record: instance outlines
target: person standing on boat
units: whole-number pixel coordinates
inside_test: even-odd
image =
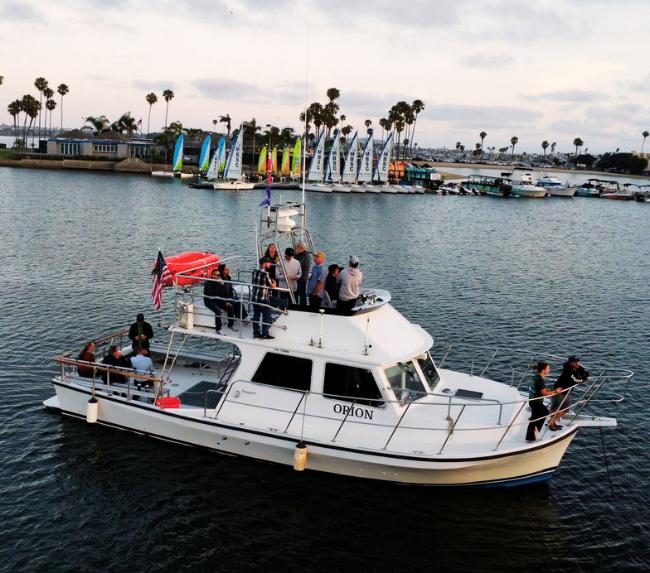
[[[310,311],[318,312],[322,305],[324,294],[324,287],[327,274],[327,270],[324,265],[326,258],[325,253],[321,251],[316,254],[314,260],[315,264],[312,270],[310,278],[307,287],[307,294],[309,298]]]
[[[280,263],[280,259],[278,251],[276,246],[274,243],[270,243],[265,251],[264,256],[271,261],[271,265],[268,271],[270,277],[272,281],[277,281],[277,275],[278,267]]]
[[[329,308],[335,308],[339,297],[339,291],[341,282],[340,277],[340,273],[344,268],[336,264],[331,264],[328,268],[328,274],[325,283],[325,288],[324,305]]]
[[[144,314],[139,313],[136,318],[136,322],[130,326],[128,337],[131,339],[133,350],[136,346],[140,346],[149,351],[149,342],[153,337],[153,330],[150,324],[145,321]]]
[[[562,427],[557,425],[557,421],[566,414],[567,409],[571,406],[572,400],[573,387],[578,384],[585,382],[588,378],[589,374],[581,364],[580,358],[575,355],[571,355],[563,366],[562,371],[554,384],[556,392],[551,404],[551,410],[554,414],[549,423],[549,429],[553,430],[558,430]]]
[[[300,242],[295,246],[295,259],[301,264],[301,275],[297,282],[297,296],[299,300],[299,303],[303,308],[307,306],[307,302],[306,289],[312,265],[312,258],[310,253],[306,251],[304,243]]]
[[[294,293],[294,298],[296,297],[297,287],[297,281],[302,277],[302,271],[300,262],[294,258],[294,249],[290,247],[285,249],[285,255],[283,264],[287,274],[286,279],[283,273],[281,265],[277,267],[276,274],[278,278],[278,285],[280,288],[289,289]],[[281,292],[280,297],[286,300],[290,295],[286,292]]]
[[[274,337],[269,334],[269,329],[272,319],[271,310],[269,306],[270,302],[270,289],[276,287],[276,283],[270,278],[269,271],[273,262],[268,257],[262,257],[259,261],[260,268],[254,271],[252,277],[252,282],[254,286],[252,292],[252,300],[254,308],[253,319],[253,326],[254,338],[273,339]]]
[[[549,414],[549,411],[542,401],[545,396],[552,396],[556,393],[546,388],[545,378],[550,372],[550,367],[548,363],[544,362],[538,362],[536,372],[529,386],[529,404],[531,411],[530,422],[527,429],[526,438],[526,442],[534,442],[536,439],[535,429],[540,432],[546,419]]]
[[[346,315],[350,314],[360,295],[360,287],[363,279],[363,275],[359,267],[360,260],[355,256],[351,256],[349,260],[348,268],[341,273],[341,285],[339,291],[339,297],[336,308],[338,313]]]

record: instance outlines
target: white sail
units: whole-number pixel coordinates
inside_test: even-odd
[[[352,183],[356,182],[358,169],[358,134],[355,133],[352,140],[346,155],[342,179],[342,183]]]
[[[373,169],[372,171],[373,159],[373,140],[372,135],[369,135],[364,150],[361,160],[358,176],[358,183],[368,183],[372,181]]]
[[[312,158],[307,176],[307,180],[311,182],[322,182],[324,177],[324,164],[325,132],[323,131],[320,136],[314,154]]]
[[[224,175],[224,178],[230,180],[238,180],[242,178],[242,152],[243,130],[243,124],[241,124],[234,142],[233,143],[227,162]]]
[[[335,135],[328,158],[326,177],[325,178],[328,183],[339,183],[341,179],[341,172],[340,135],[340,130],[336,130]]]
[[[212,179],[217,179],[222,166],[225,154],[225,138],[221,137],[219,142],[212,158],[212,160],[206,173],[206,177]]]
[[[373,176],[373,180],[382,183],[387,183],[389,178],[389,173],[390,163],[392,159],[393,145],[393,133],[391,132],[383,147]]]

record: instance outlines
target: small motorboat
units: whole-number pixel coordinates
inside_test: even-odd
[[[536,182],[536,186],[546,189],[549,195],[553,197],[558,197],[573,198],[576,192],[576,187],[566,185],[557,177],[546,175],[542,175]]]

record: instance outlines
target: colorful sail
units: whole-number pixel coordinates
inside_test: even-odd
[[[240,180],[243,174],[242,167],[242,147],[243,125],[242,123],[239,128],[228,157],[223,178],[230,180]]]
[[[373,180],[382,183],[388,183],[390,163],[392,159],[393,147],[393,133],[391,132],[383,147],[376,166],[373,176]]]
[[[267,170],[267,148],[265,144],[260,152],[258,160],[258,168],[257,170],[259,174],[266,174]]]
[[[341,179],[341,173],[340,166],[341,168],[340,145],[340,131],[336,129],[332,146],[328,158],[326,177],[325,178],[327,182],[334,183],[339,183]]]
[[[182,134],[178,136],[176,142],[173,156],[172,167],[173,171],[181,171],[183,167],[184,138]]]
[[[317,143],[315,151],[311,161],[307,177],[308,181],[313,182],[322,182],[324,177],[325,131],[323,131]]]
[[[285,146],[283,152],[281,161],[280,172],[281,175],[289,175],[290,171],[290,148],[287,146]]]
[[[207,136],[204,141],[201,148],[199,159],[199,172],[207,172],[208,168],[209,168],[210,156],[211,136]]]
[[[373,162],[373,140],[372,135],[369,135],[367,140],[361,160],[357,179],[359,183],[368,183],[372,181],[373,169],[372,170]]]
[[[292,161],[291,172],[292,176],[297,176],[301,174],[302,158],[302,139],[298,138],[294,146],[293,153],[293,157]]]
[[[359,146],[358,141],[358,133],[355,133],[352,140],[346,155],[342,179],[342,182],[347,183],[353,183],[357,181],[358,165],[358,150]]]
[[[214,153],[206,174],[206,177],[212,179],[217,179],[220,171],[222,170],[225,159],[225,138],[221,137],[218,142],[217,147]]]
[[[271,156],[271,171],[273,175],[277,175],[278,171],[278,153],[277,146],[275,146],[272,151]]]

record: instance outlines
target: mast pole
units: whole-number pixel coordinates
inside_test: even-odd
[[[307,108],[308,79],[309,75],[309,61],[310,39],[310,28],[308,25],[307,30],[306,63],[305,68],[305,79],[304,102],[304,114],[305,118],[303,135],[302,156],[302,188],[301,201],[304,206],[305,203],[305,192],[306,176],[305,172],[306,160],[307,130],[308,121]],[[303,221],[303,226],[305,226],[307,222]]]

